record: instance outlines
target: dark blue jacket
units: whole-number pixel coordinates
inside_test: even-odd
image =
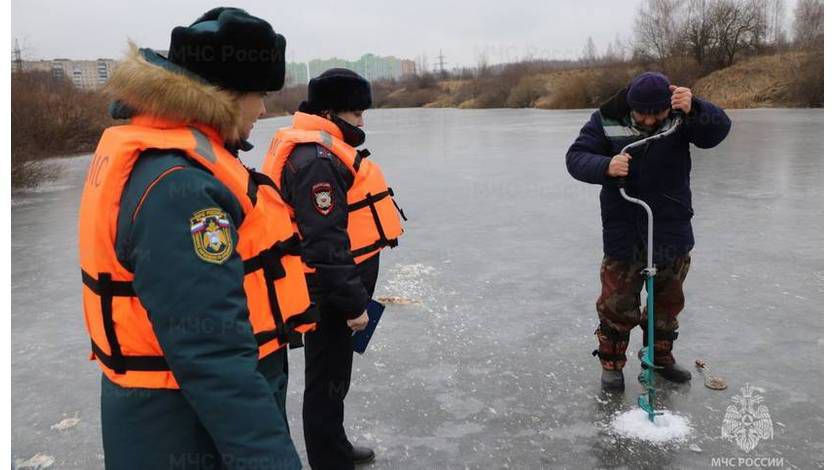
[[[705,100],[694,98],[691,111],[685,118],[683,125],[673,134],[634,151],[626,186],[627,194],[648,202],[654,214],[654,258],[657,263],[663,263],[690,251],[695,246],[691,220],[693,213],[690,185],[691,157],[688,145],[693,144],[700,148],[711,148],[719,144],[729,133],[731,122],[723,110]],[[620,195],[615,179],[606,175],[611,158],[628,144],[646,136],[632,126],[629,107],[626,102],[626,90],[622,90],[593,114],[567,152],[566,163],[569,173],[579,181],[602,185],[600,196],[604,252],[607,256],[623,259],[639,259],[646,244],[647,222],[644,210],[639,206],[626,201]]]
[[[377,255],[356,266],[350,251],[350,242],[347,231],[348,211],[347,193],[355,178],[341,161],[324,147],[314,143],[296,145],[290,154],[281,174],[281,196],[294,210],[295,219],[302,237],[302,256],[307,265],[316,268],[316,273],[306,275],[309,292],[322,312],[336,312],[348,319],[356,318],[364,312],[371,296],[365,286],[373,283],[377,276]],[[314,187],[325,183],[332,189],[330,210],[325,214],[316,209],[314,201]]]

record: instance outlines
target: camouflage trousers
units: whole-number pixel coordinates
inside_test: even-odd
[[[598,356],[603,368],[613,370],[621,370],[625,364],[630,332],[635,326],[640,325],[644,332],[644,344],[647,344],[647,309],[641,307],[641,294],[645,281],[642,271],[647,261],[641,256],[637,256],[638,260],[620,260],[605,256],[602,262],[600,273],[602,287],[601,294],[596,303],[600,324],[595,332],[600,346],[593,354]],[[687,254],[676,258],[669,262],[658,266],[654,282],[655,350],[654,362],[661,366],[672,365],[675,361],[672,352],[673,342],[678,336],[678,325],[677,316],[684,308],[683,284],[690,267],[690,255]]]

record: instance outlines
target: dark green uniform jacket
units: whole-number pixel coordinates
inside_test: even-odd
[[[143,152],[133,170],[120,203],[116,245],[119,261],[135,275],[134,289],[147,312],[164,355],[182,390],[136,389],[123,388],[102,377],[102,428],[106,466],[114,469],[211,468],[300,468],[300,463],[289,435],[284,405],[287,384],[285,348],[259,361],[257,345],[249,321],[243,282],[243,263],[235,251],[222,265],[205,261],[197,256],[188,225],[193,213],[215,207],[228,215],[233,243],[237,243],[237,227],[242,223],[242,210],[232,192],[205,170],[192,163],[180,152],[162,149]],[[132,81],[174,72],[143,60],[133,64],[143,73],[133,74]],[[142,85],[115,83],[116,89],[133,90]],[[195,104],[196,120],[208,103]],[[125,117],[126,107],[116,106],[117,117]],[[165,109],[166,103],[155,103],[156,109]]]

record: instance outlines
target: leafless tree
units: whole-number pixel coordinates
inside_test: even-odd
[[[485,50],[481,50],[476,53],[476,60],[477,64],[476,69],[476,77],[484,77],[490,74],[490,63],[489,59],[488,54]]]
[[[621,38],[619,34],[616,34],[615,39],[608,43],[605,54],[600,59],[609,64],[614,63],[622,63],[627,59],[628,47]]]
[[[644,0],[637,13],[634,26],[636,46],[636,55],[658,59],[662,59],[672,56],[678,45],[679,16],[680,10],[683,4],[683,0]]]
[[[768,24],[768,30],[767,40],[778,47],[784,46],[786,40],[785,21],[786,17],[786,9],[785,0],[767,0],[766,12]]]
[[[713,52],[711,59],[723,66],[729,66],[734,62],[740,52],[749,49],[756,49],[764,41],[766,17],[761,5],[758,0],[737,1],[733,0],[714,0],[711,10],[711,20],[712,34],[716,40],[716,47]]]
[[[711,51],[715,48],[717,43],[714,30],[711,20],[712,20],[711,9],[713,2],[706,0],[690,0],[687,7],[681,31],[683,44],[688,54],[693,57],[700,66],[705,66],[711,55]]]
[[[587,41],[583,49],[582,55],[582,59],[587,65],[591,65],[595,63],[598,58],[597,49],[592,38],[588,37]]]
[[[772,44],[775,37],[779,37],[782,25],[783,0],[645,0],[639,10],[635,25],[637,55],[662,60],[678,56],[690,56],[706,71],[730,65],[745,51],[757,52]]]
[[[797,46],[804,48],[819,48],[823,47],[824,30],[824,3],[820,0],[798,0],[796,8],[793,28],[794,36],[794,41]]]

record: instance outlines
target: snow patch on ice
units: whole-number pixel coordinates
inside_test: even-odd
[[[397,264],[388,275],[386,282],[382,289],[384,296],[401,298],[420,303],[425,302],[433,291],[428,279],[436,274],[436,269],[421,263],[415,264]]]
[[[50,467],[54,464],[55,460],[53,457],[45,454],[38,453],[32,457],[26,460],[18,459],[17,460],[15,465],[17,469],[44,469]]]
[[[81,420],[77,417],[67,418],[60,421],[60,422],[55,424],[50,427],[52,429],[61,431],[69,429],[76,426]]]
[[[665,411],[663,415],[656,416],[655,422],[650,422],[645,411],[639,408],[634,408],[615,416],[610,426],[613,432],[623,437],[648,441],[658,443],[683,440],[691,433],[691,428],[688,418]]]

